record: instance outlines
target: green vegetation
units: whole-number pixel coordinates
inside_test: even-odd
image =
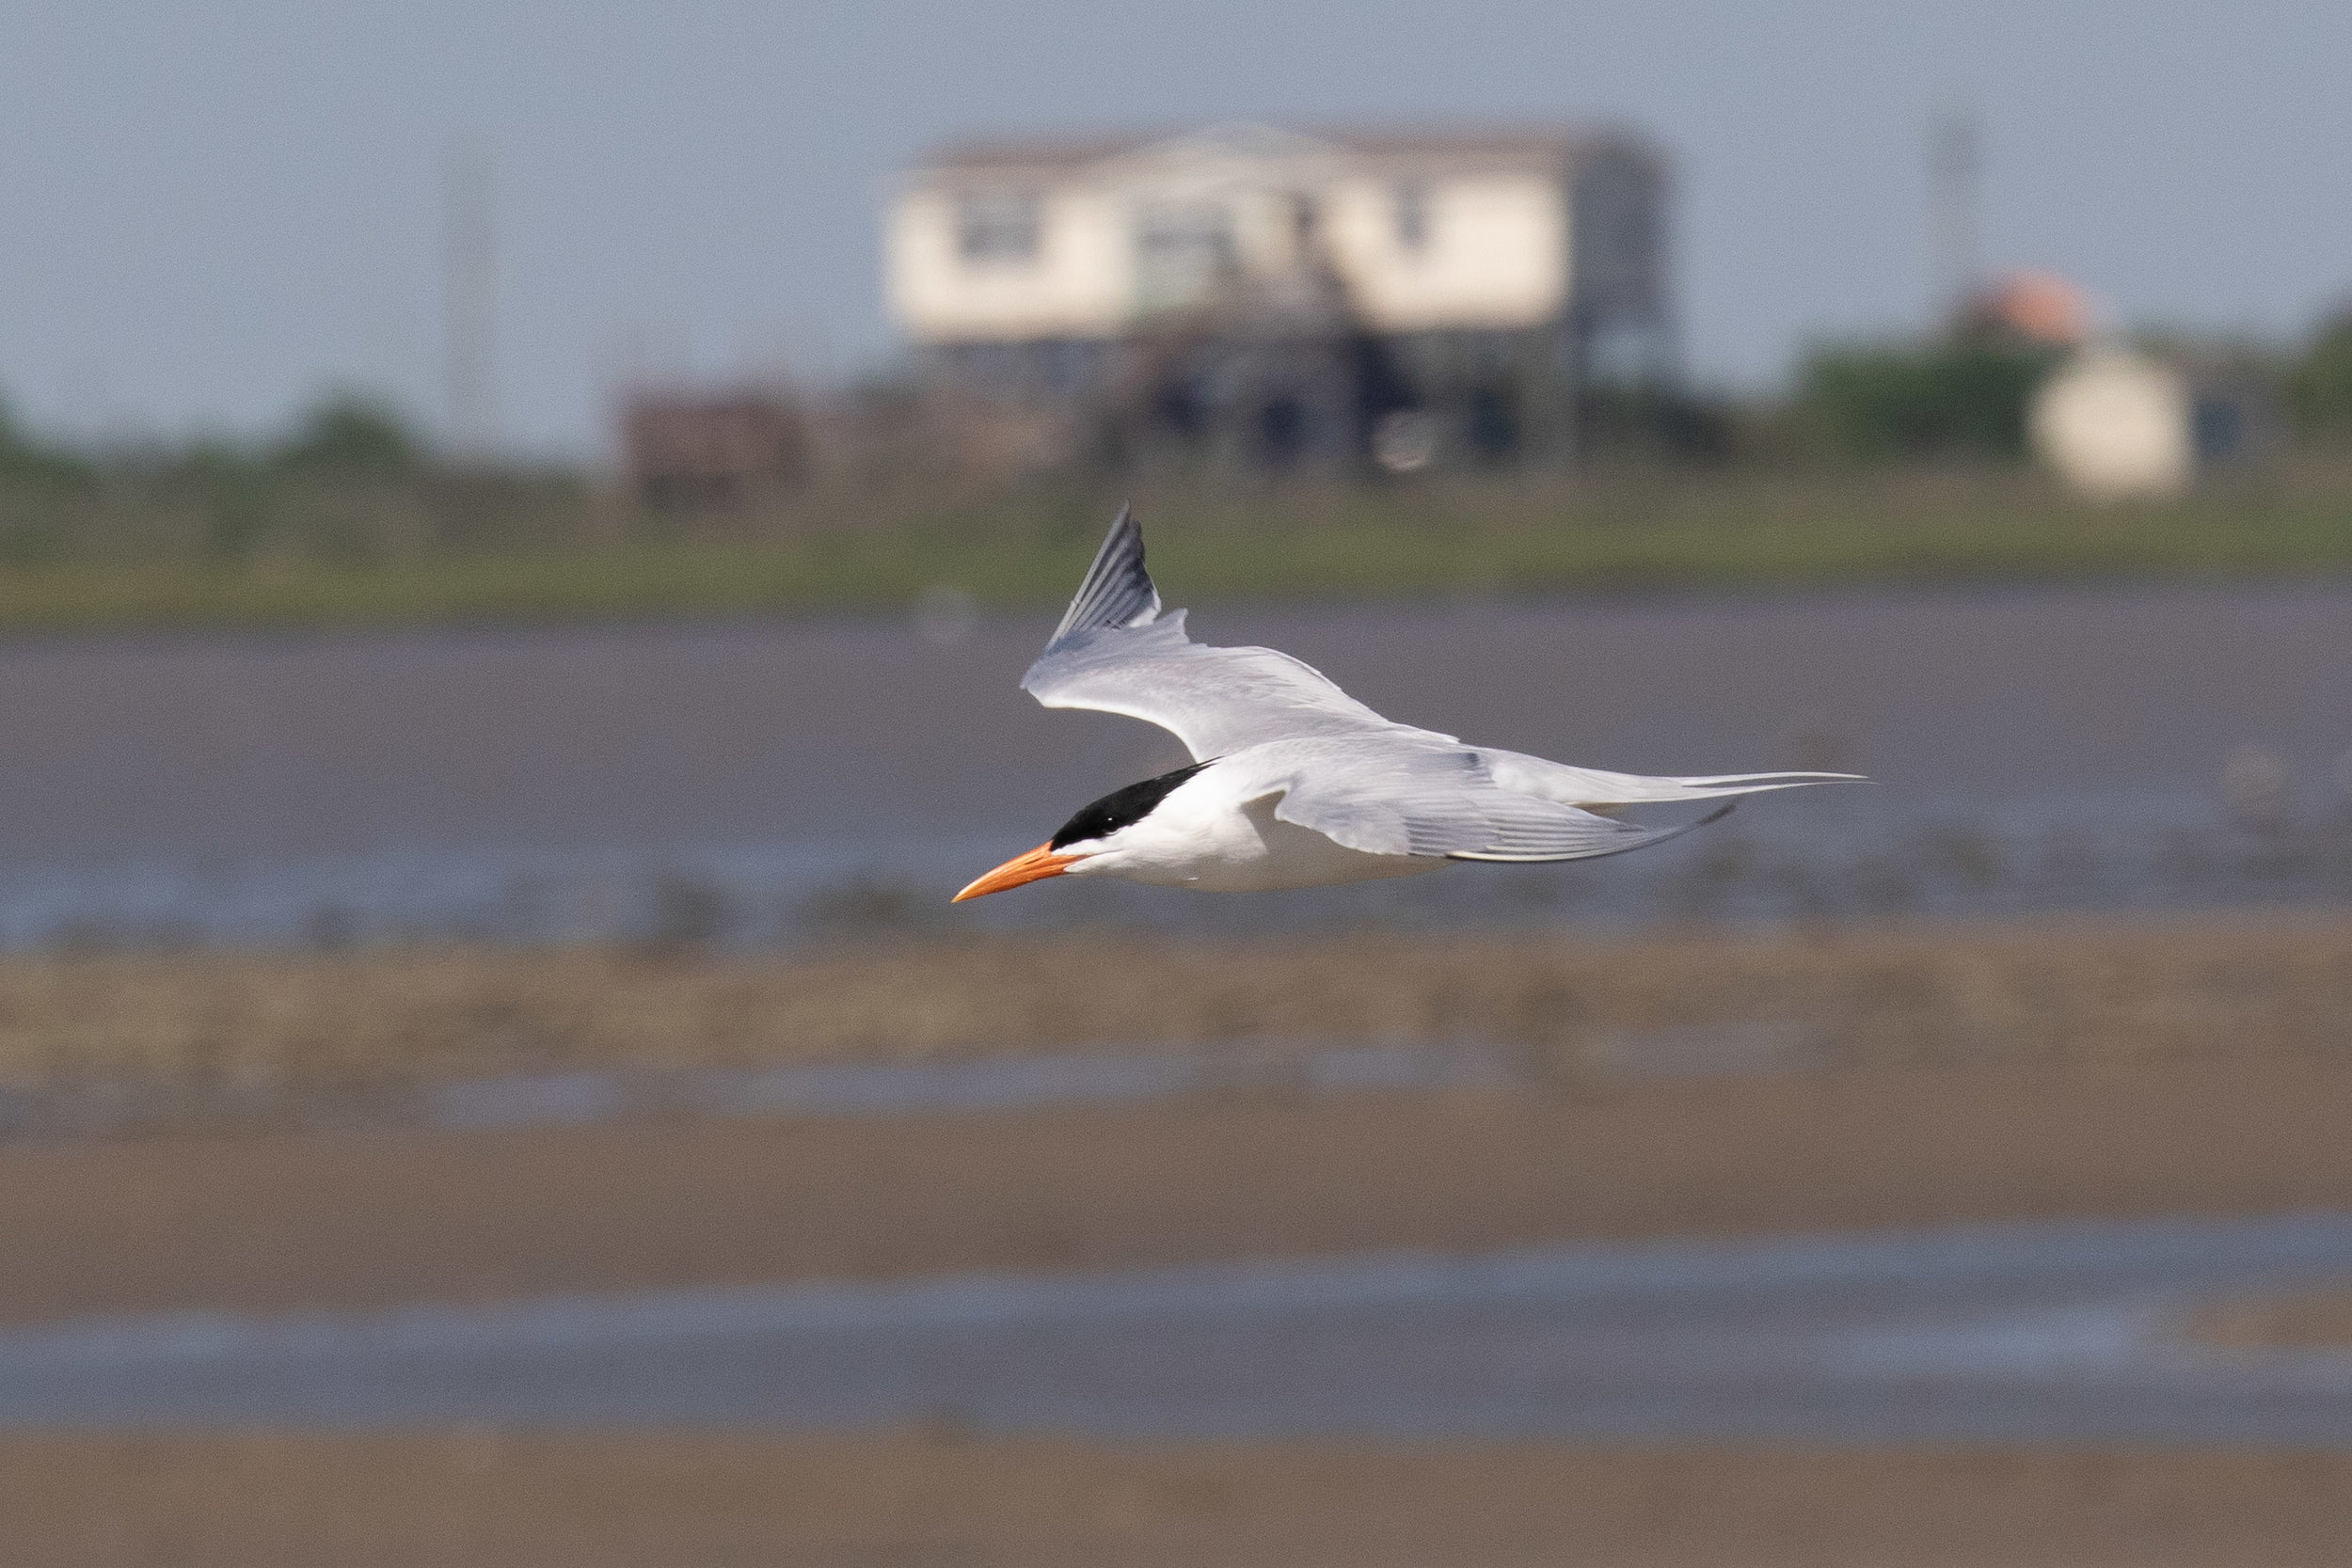
[[[1069,590],[1119,500],[1131,494],[1151,525],[1155,562],[1183,597],[1506,595],[1583,589],[1776,586],[2161,575],[2218,577],[2352,572],[2352,315],[2327,325],[2298,354],[2255,364],[2303,445],[2215,478],[2180,502],[2096,509],[2072,500],[2019,461],[2026,403],[2050,352],[1980,335],[1922,345],[1825,349],[1806,359],[1788,400],[1744,405],[1621,392],[1596,402],[1585,423],[1595,464],[1576,475],[1421,476],[1405,482],[1180,483],[1074,477],[985,483],[946,473],[914,427],[810,488],[732,508],[657,512],[575,470],[466,467],[441,461],[389,410],[355,395],[329,398],[276,442],[91,454],[46,444],[0,414],[0,631],[132,626],[244,626],[631,618],[905,609],[930,589],[956,588],[993,607],[1047,607]]]
[[[1302,485],[1246,490],[1138,488],[1134,499],[1152,527],[1155,566],[1183,601],[1238,596],[1504,594],[1566,590],[2082,578],[2125,575],[2240,576],[2352,571],[2352,470],[2312,460],[2205,490],[2177,504],[2090,509],[2020,468],[1893,469],[1806,475],[1643,470],[1561,480],[1446,480],[1378,488]],[[1120,496],[1085,487],[958,494],[917,485],[905,497],[815,492],[770,509],[681,520],[638,515],[587,486],[441,476],[402,486],[313,487],[308,480],[254,488],[220,479],[222,513],[143,516],[139,534],[175,547],[140,558],[12,552],[0,570],[0,626],[262,626],[642,617],[905,608],[927,587],[954,586],[993,606],[1049,606],[1074,582]],[[22,493],[0,504],[0,538],[23,538]],[[66,500],[99,509],[130,505],[99,490]]]
[[[2352,310],[2347,310],[2324,323],[2301,356],[2289,367],[2283,379],[2286,406],[2292,419],[2305,436],[2340,442],[2352,437]]]
[[[1836,453],[1862,461],[2021,457],[2026,451],[2027,409],[2034,391],[2059,355],[2054,350],[1997,339],[1957,337],[1927,344],[1822,350],[1810,355],[1800,370],[1794,410]]]
[[[5,402],[0,402],[0,484],[18,489],[46,490],[86,483],[93,473],[87,464],[70,453],[40,441],[17,424]]]
[[[269,457],[276,466],[289,472],[352,477],[395,477],[421,474],[429,465],[421,442],[393,410],[358,394],[338,393],[310,412],[299,424],[290,439]]]

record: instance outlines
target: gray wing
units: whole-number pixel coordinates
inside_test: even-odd
[[[1737,805],[1732,800],[1695,821],[1650,829],[1498,785],[1477,751],[1407,743],[1377,756],[1307,749],[1277,784],[1276,818],[1313,830],[1345,847],[1369,853],[1507,863],[1543,863],[1602,857],[1651,846],[1718,820]]]
[[[1026,673],[1021,685],[1047,707],[1094,709],[1140,719],[1175,733],[1198,761],[1271,740],[1372,732],[1425,735],[1382,718],[1300,660],[1263,647],[1211,648],[1189,640],[1183,610],[1165,611],[1146,569],[1142,535],[1130,509],[1123,507],[1041,657]]]

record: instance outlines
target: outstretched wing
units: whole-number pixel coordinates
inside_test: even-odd
[[[1591,858],[1645,847],[1718,819],[1730,806],[1678,827],[1644,828],[1583,807],[1712,799],[1841,780],[1847,775],[1782,773],[1672,778],[1606,772],[1487,748],[1465,747],[1454,736],[1394,723],[1350,697],[1311,666],[1273,649],[1204,647],[1185,635],[1184,610],[1165,611],[1146,568],[1140,529],[1123,507],[1067,612],[1022,685],[1047,707],[1095,709],[1142,719],[1174,733],[1200,762],[1269,742],[1303,742],[1260,758],[1276,816],[1369,853],[1530,862]],[[1344,739],[1343,748],[1315,745],[1322,739]]]
[[[1543,863],[1602,857],[1653,845],[1718,820],[1738,803],[1730,800],[1695,821],[1663,827],[1644,827],[1498,784],[1478,750],[1407,742],[1398,746],[1340,752],[1313,746],[1291,750],[1277,782],[1274,816],[1365,853],[1508,863]]]
[[[1123,507],[1054,635],[1021,684],[1047,707],[1093,709],[1141,719],[1176,734],[1197,760],[1208,760],[1263,741],[1369,732],[1422,734],[1384,719],[1303,662],[1275,650],[1258,647],[1210,648],[1188,639],[1183,610],[1165,611],[1146,569],[1141,531],[1129,509]]]

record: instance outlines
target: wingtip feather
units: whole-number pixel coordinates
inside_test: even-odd
[[[1144,541],[1131,504],[1122,505],[1048,645],[1049,651],[1073,634],[1100,627],[1135,626],[1149,623],[1160,614],[1160,598],[1146,568]]]

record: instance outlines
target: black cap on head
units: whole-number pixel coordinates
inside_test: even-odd
[[[1048,847],[1058,850],[1073,843],[1101,839],[1145,817],[1180,785],[1210,764],[1201,762],[1121,788],[1082,808],[1053,837]]]

